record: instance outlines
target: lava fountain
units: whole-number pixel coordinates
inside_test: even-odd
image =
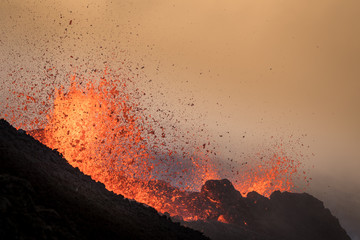
[[[57,90],[54,102],[54,109],[48,116],[48,124],[45,129],[45,144],[52,148],[58,149],[71,164],[87,174],[92,176],[99,181],[104,173],[103,168],[110,173],[116,173],[127,177],[138,176],[140,172],[147,181],[151,174],[152,168],[150,164],[152,157],[149,153],[146,140],[142,136],[143,129],[140,124],[136,123],[138,119],[132,112],[132,107],[128,103],[128,96],[121,95],[115,84],[111,83],[105,79],[101,79],[100,83],[95,87],[93,83],[88,83],[86,87],[81,88],[73,76],[70,88],[67,93],[62,89]]]
[[[187,151],[182,147],[168,148],[166,141],[166,135],[163,127],[156,124],[151,115],[146,115],[132,97],[127,87],[126,81],[108,80],[104,77],[97,82],[85,81],[72,75],[70,87],[66,90],[63,86],[55,90],[53,109],[47,114],[47,123],[43,130],[29,131],[31,135],[52,149],[56,149],[66,158],[69,163],[94,179],[103,183],[107,189],[153,207],[160,212],[166,212],[173,216],[179,216],[185,220],[207,219],[211,213],[203,213],[196,204],[197,200],[192,198],[191,191],[197,191],[207,180],[218,179],[224,174],[200,146],[193,146],[193,151]],[[254,190],[268,197],[274,190],[289,191],[294,187],[294,180],[299,164],[285,155],[280,149],[276,149],[277,153],[273,157],[261,162],[256,168],[235,176],[235,186],[243,195]]]

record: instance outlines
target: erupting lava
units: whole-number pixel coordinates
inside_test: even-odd
[[[283,151],[281,147],[276,147],[278,151],[271,158],[263,160],[262,164],[258,164],[255,171],[248,171],[238,178],[234,184],[235,188],[243,194],[246,194],[250,192],[255,191],[260,194],[269,197],[273,191],[277,190],[286,191],[292,191],[295,187],[294,179],[295,179],[298,173],[298,168],[300,168],[300,162],[294,160],[288,157]],[[306,179],[306,176],[303,177]]]
[[[143,131],[142,126],[136,123],[137,119],[132,112],[132,107],[128,103],[128,96],[121,95],[115,84],[102,79],[96,88],[91,82],[83,89],[76,83],[74,75],[69,91],[65,93],[63,89],[57,90],[54,102],[54,109],[48,117],[48,124],[45,129],[45,134],[44,143],[52,148],[58,149],[63,155],[74,167],[78,167],[85,173],[92,176],[97,180],[101,180],[104,173],[105,168],[110,174],[119,174],[122,176],[130,177],[137,176],[141,173],[143,177],[149,180],[152,168],[151,161],[152,157],[149,153],[146,140],[142,136]]]
[[[210,213],[201,213],[196,204],[196,199],[192,199],[191,191],[197,190],[206,180],[219,179],[222,174],[208,156],[202,152],[200,147],[195,146],[193,151],[187,152],[182,148],[167,148],[163,128],[151,122],[152,116],[138,112],[138,105],[133,100],[127,89],[126,82],[102,79],[98,82],[82,85],[74,75],[71,80],[71,85],[69,89],[62,88],[55,90],[53,109],[49,113],[47,123],[43,130],[33,130],[30,134],[49,147],[59,150],[72,166],[77,167],[84,173],[89,175],[95,180],[104,183],[107,189],[115,192],[153,207],[160,212],[166,212],[173,216],[180,216],[185,220],[206,219]],[[243,195],[254,190],[268,197],[274,190],[289,191],[294,187],[292,175],[297,173],[298,163],[288,158],[281,152],[261,164],[254,170],[238,174],[235,186]],[[225,220],[219,217],[219,222]]]

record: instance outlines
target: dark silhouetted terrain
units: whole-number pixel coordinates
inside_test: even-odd
[[[124,198],[106,190],[103,184],[95,182],[90,178],[71,166],[59,155],[57,151],[53,151],[24,133],[13,128],[5,120],[0,120],[0,230],[0,239],[207,239],[200,233],[172,222],[166,216],[160,216],[154,209]]]
[[[229,224],[222,223],[212,219],[206,222],[202,221],[189,222],[183,224],[192,228],[205,232],[205,234],[213,239],[257,239],[261,240],[274,239],[291,239],[296,240],[305,239],[309,240],[332,239],[337,240],[350,238],[345,231],[340,225],[338,219],[332,215],[328,209],[326,209],[321,201],[306,193],[293,193],[276,191],[268,198],[262,196],[255,192],[249,193],[246,198],[242,197],[240,193],[234,189],[230,181],[225,179],[218,181],[208,181],[203,187],[199,195],[206,196],[214,202],[219,202],[216,215]]]
[[[166,215],[160,216],[154,209],[124,198],[106,190],[103,184],[96,182],[68,164],[56,150],[51,150],[22,131],[18,131],[5,121],[0,119],[0,239],[207,239],[200,233],[172,222]],[[153,186],[154,193],[159,192],[164,197],[172,197],[170,193],[176,190],[178,195],[174,203],[187,206],[181,211],[203,217],[203,221],[184,222],[180,215],[172,219],[184,225],[203,232],[212,239],[256,239],[261,240],[280,239],[349,240],[350,238],[334,216],[326,209],[321,201],[305,193],[274,192],[268,199],[254,192],[245,197],[235,190],[229,179],[207,181],[199,192],[183,192],[161,181],[154,181],[147,183]]]

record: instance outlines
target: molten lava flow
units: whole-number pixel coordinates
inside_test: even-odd
[[[84,87],[78,84],[74,75],[71,81],[71,87],[66,91],[62,88],[56,90],[53,109],[48,116],[48,123],[44,130],[30,133],[35,137],[51,148],[56,149],[65,157],[72,166],[77,167],[84,173],[89,175],[95,180],[104,183],[107,189],[151,206],[162,212],[167,212],[173,215],[180,215],[186,219],[193,219],[193,215],[184,210],[177,210],[178,206],[173,203],[177,197],[184,197],[186,193],[177,188],[171,187],[168,183],[155,179],[169,178],[167,166],[169,164],[162,159],[158,160],[149,147],[148,141],[153,140],[146,133],[144,126],[151,128],[135,111],[136,104],[130,101],[130,96],[126,94],[126,85],[119,85],[102,78],[99,84],[89,83]],[[206,180],[219,178],[209,158],[197,148],[185,164],[177,160],[177,168],[172,170],[170,176],[172,175],[179,181],[174,184],[184,189],[193,189],[203,184]],[[152,147],[159,149],[156,143],[152,142]],[[161,155],[173,155],[168,152]],[[188,153],[183,153],[183,156],[188,156]],[[193,182],[188,182],[190,177]]]
[[[202,147],[195,147],[187,152],[183,149],[169,148],[166,141],[166,135],[162,126],[156,126],[148,121],[151,117],[137,111],[138,106],[128,93],[126,83],[119,81],[110,81],[103,78],[98,82],[90,82],[82,86],[74,75],[71,80],[71,86],[66,91],[63,86],[55,91],[54,102],[54,107],[47,117],[48,122],[43,131],[34,131],[30,134],[51,148],[56,149],[65,157],[72,166],[77,167],[84,173],[89,175],[95,180],[104,183],[107,189],[153,207],[160,212],[180,217],[185,220],[214,219],[223,222],[228,222],[223,216],[216,216],[217,209],[220,203],[210,198],[205,197],[212,208],[203,209],[199,195],[194,195],[192,191],[198,191],[207,180],[219,179],[221,174],[209,157],[201,151]],[[243,173],[234,185],[243,195],[254,190],[268,197],[273,190],[290,191],[294,185],[292,176],[297,170],[296,162],[286,157],[280,150],[281,153],[268,160],[260,162],[256,168]]]

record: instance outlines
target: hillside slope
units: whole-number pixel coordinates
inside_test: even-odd
[[[244,197],[237,191],[229,180],[209,180],[202,187],[200,192],[189,192],[178,189],[163,181],[139,182],[148,185],[149,193],[177,208],[179,215],[172,218],[180,223],[173,223],[166,212],[162,217],[152,208],[128,199],[107,190],[102,183],[96,182],[72,166],[55,150],[50,149],[22,131],[18,131],[4,120],[0,120],[0,239],[195,239],[205,239],[209,237],[215,240],[231,239],[254,240],[290,239],[295,240],[351,240],[338,221],[324,205],[321,201],[306,193],[294,193],[274,191],[268,199],[253,191]],[[189,222],[184,221],[182,215],[198,216],[201,220]],[[204,235],[192,229],[200,230]]]
[[[56,150],[51,150],[22,131],[18,131],[4,120],[0,120],[0,233],[0,239],[207,239],[201,233],[172,222],[167,217],[159,215],[154,209],[124,198],[106,190],[102,183],[98,183],[71,166],[59,154]]]

